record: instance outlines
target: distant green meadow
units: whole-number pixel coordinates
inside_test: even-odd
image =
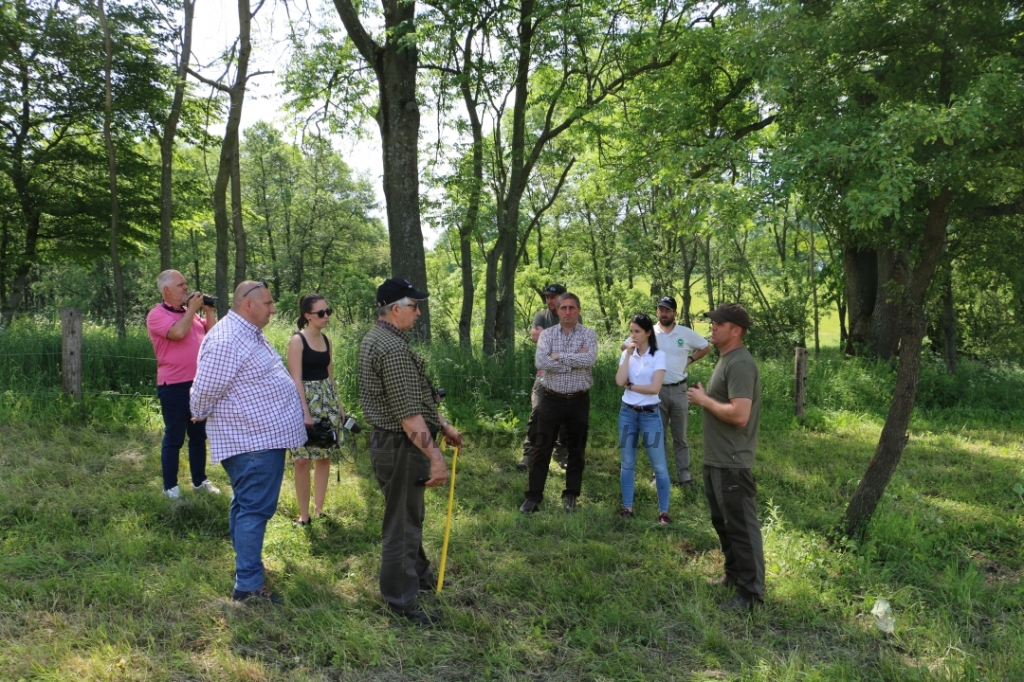
[[[764,404],[755,477],[767,559],[766,608],[752,616],[722,614],[717,608],[730,594],[705,582],[721,573],[721,557],[701,492],[672,491],[670,527],[659,528],[649,466],[640,455],[635,520],[621,521],[615,422],[620,391],[613,382],[617,342],[610,338],[599,356],[591,415],[592,435],[578,513],[566,516],[557,503],[563,474],[553,465],[542,512],[527,518],[518,513],[526,477],[515,469],[529,407],[533,346],[492,359],[439,343],[423,349],[436,384],[446,389],[445,411],[468,436],[458,464],[445,590],[422,601],[445,614],[442,626],[424,631],[388,618],[377,590],[382,500],[370,470],[364,437],[350,438],[332,470],[325,517],[298,530],[291,467],[286,472],[278,515],[270,522],[265,549],[269,586],[287,599],[284,608],[249,607],[230,602],[234,554],[226,537],[230,485],[219,465],[208,469],[224,496],[187,493],[173,503],[162,495],[159,459],[161,422],[153,394],[155,367],[145,331],[134,328],[123,340],[101,326],[85,328],[85,398],[77,403],[59,395],[59,329],[20,322],[0,336],[0,642],[0,680],[991,680],[1024,680],[1024,371],[964,361],[956,378],[927,356],[907,450],[865,537],[841,542],[831,536],[875,448],[895,378],[895,366],[844,359],[831,347],[809,362],[807,419],[792,417],[792,357],[761,359]],[[333,331],[335,370],[345,405],[358,416],[354,366],[359,329]],[[440,558],[448,491],[428,492],[425,546],[433,562]],[[891,604],[895,630],[882,633],[870,610],[880,598]],[[690,414],[695,470],[702,458],[700,418]],[[267,336],[283,351],[289,330],[271,326]],[[711,356],[694,366],[694,378],[705,380],[713,365]]]

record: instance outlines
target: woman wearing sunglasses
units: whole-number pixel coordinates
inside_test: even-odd
[[[300,314],[297,320],[298,332],[293,335],[288,344],[287,355],[288,368],[302,400],[305,424],[310,427],[327,417],[337,432],[344,420],[344,412],[339,400],[333,373],[330,341],[323,332],[332,312],[322,294],[305,294],[300,300]],[[310,524],[309,504],[310,500],[310,461],[314,461],[314,516],[322,515],[330,471],[331,449],[306,447],[293,451],[296,496],[300,513],[294,525],[303,526]]]
[[[625,388],[619,419],[619,440],[621,452],[620,479],[623,508],[619,513],[622,518],[633,518],[633,503],[635,483],[635,467],[639,445],[642,441],[654,471],[659,507],[658,524],[665,525],[670,523],[668,514],[670,491],[670,483],[666,457],[664,430],[659,409],[659,394],[666,371],[666,355],[657,351],[657,342],[651,319],[644,313],[632,317],[629,325],[630,337],[622,354],[615,378],[617,385]]]

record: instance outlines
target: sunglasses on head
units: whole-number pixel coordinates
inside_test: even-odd
[[[251,293],[260,287],[269,288],[267,281],[262,281],[257,284],[249,289],[244,293],[242,294],[242,298],[245,298]]]
[[[325,308],[327,309],[316,311],[312,311],[310,314],[316,315],[317,317],[322,318],[325,316],[329,317],[333,314],[333,310],[330,308]]]

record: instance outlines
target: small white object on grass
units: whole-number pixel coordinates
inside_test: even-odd
[[[891,607],[887,600],[878,598],[871,609],[871,613],[878,629],[887,634],[893,634],[895,623]]]

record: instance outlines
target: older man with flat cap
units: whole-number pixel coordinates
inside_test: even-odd
[[[358,375],[360,399],[365,419],[374,428],[370,438],[370,457],[376,479],[385,499],[382,533],[383,539],[379,583],[382,596],[391,612],[416,624],[429,626],[441,621],[440,613],[420,608],[417,593],[433,588],[435,579],[422,546],[422,529],[425,516],[424,487],[444,486],[448,477],[447,467],[436,440],[439,434],[456,446],[463,444],[461,434],[439,413],[434,391],[427,377],[424,359],[411,349],[408,335],[420,313],[419,304],[429,294],[417,290],[406,279],[387,279],[378,289],[376,298],[378,319],[362,340],[358,355]]]
[[[704,459],[703,479],[713,525],[719,537],[725,561],[723,576],[710,582],[714,585],[735,587],[735,595],[721,606],[728,611],[750,610],[763,603],[765,570],[761,532],[756,509],[756,485],[752,473],[758,434],[761,386],[757,365],[744,343],[744,337],[751,324],[749,314],[740,304],[724,303],[704,315],[712,320],[711,344],[719,350],[720,358],[713,371],[706,389],[699,383],[688,390],[688,401],[703,408]]]
[[[244,281],[235,289],[230,312],[206,336],[199,350],[196,376],[192,386],[190,406],[194,420],[206,420],[212,463],[220,462],[229,477],[233,491],[229,514],[229,531],[235,551],[235,586],[231,598],[237,601],[281,603],[284,599],[265,586],[262,550],[267,523],[276,511],[283,477],[286,449],[302,446],[307,441],[302,404],[294,383],[279,353],[269,344],[262,331],[276,310],[266,282]]]

